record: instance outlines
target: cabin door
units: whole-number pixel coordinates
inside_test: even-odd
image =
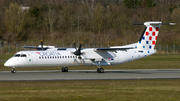
[[[36,64],[37,60],[36,59],[36,54],[31,54],[32,58],[31,62],[32,60],[32,64]]]

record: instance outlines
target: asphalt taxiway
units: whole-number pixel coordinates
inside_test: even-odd
[[[61,70],[53,70],[35,71],[16,71],[16,73],[12,73],[9,71],[0,71],[0,81],[30,81],[49,80],[113,80],[138,79],[180,79],[180,69],[133,69],[131,70],[105,70],[105,73],[97,73],[96,70],[69,70],[69,72],[61,72]]]

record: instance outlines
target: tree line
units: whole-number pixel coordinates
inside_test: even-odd
[[[65,44],[70,45],[74,41],[80,42],[81,41],[85,43],[90,45],[94,44],[111,45],[121,45],[130,43],[138,41],[145,26],[133,26],[133,23],[142,23],[148,21],[161,21],[166,23],[173,22],[178,24],[175,26],[162,26],[160,32],[158,39],[158,43],[165,44],[173,44],[180,45],[179,37],[180,38],[179,34],[180,14],[180,0],[1,0],[0,3],[1,8],[0,9],[0,39],[1,43],[5,42],[9,44],[21,43],[34,44],[39,44],[40,40],[44,40],[46,44],[60,44],[58,45]],[[21,9],[25,6],[31,7],[27,10]]]

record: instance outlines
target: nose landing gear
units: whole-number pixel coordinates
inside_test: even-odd
[[[15,67],[12,67],[11,73],[16,73]]]
[[[67,67],[63,67],[62,70],[62,72],[68,72],[68,68]]]

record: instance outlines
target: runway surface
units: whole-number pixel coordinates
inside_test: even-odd
[[[134,79],[180,79],[180,69],[133,69],[131,70],[105,70],[105,73],[97,73],[96,70],[69,70],[69,72],[61,72],[61,70],[54,70],[36,71],[16,71],[16,73],[12,73],[9,71],[0,71],[0,81],[30,81],[49,80],[115,80]]]

